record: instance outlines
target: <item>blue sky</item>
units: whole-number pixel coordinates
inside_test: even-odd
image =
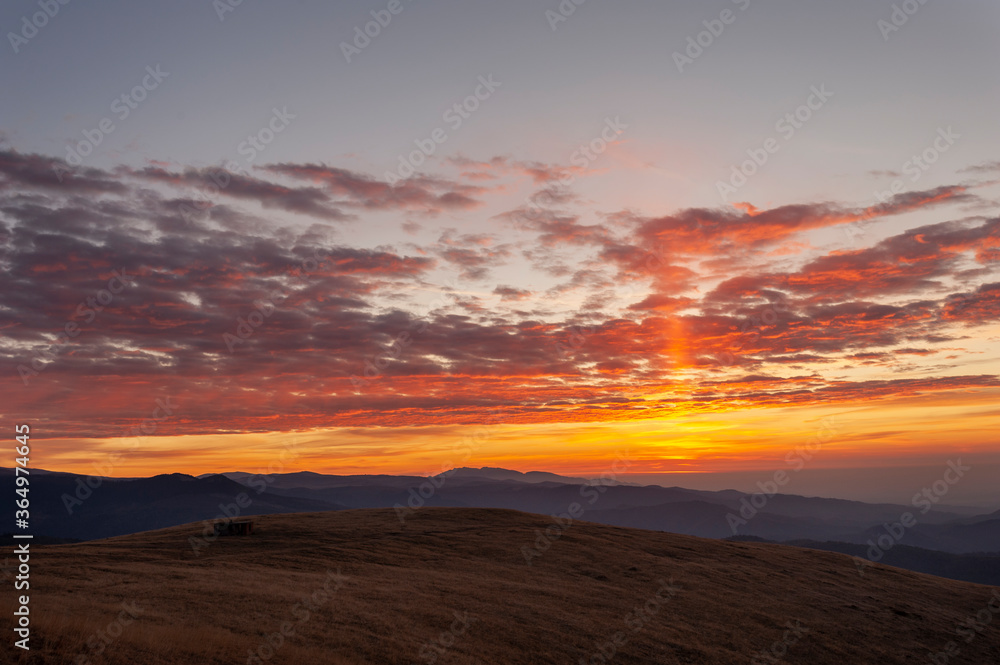
[[[675,207],[717,204],[716,183],[752,148],[773,134],[775,121],[804,102],[812,85],[826,84],[835,96],[743,191],[751,201],[781,201],[870,198],[876,185],[867,171],[896,169],[928,144],[939,127],[952,126],[964,139],[926,178],[945,182],[958,168],[990,159],[996,138],[992,130],[1000,87],[993,84],[1000,8],[991,2],[927,3],[886,42],[876,24],[892,15],[892,2],[827,3],[753,2],[743,11],[737,3],[586,2],[553,31],[544,12],[558,10],[558,3],[403,2],[401,11],[349,65],[338,47],[386,3],[265,3],[246,0],[220,20],[211,2],[67,4],[17,55],[7,46],[0,81],[6,91],[0,109],[9,141],[21,150],[57,155],[108,112],[109,103],[140,80],[146,65],[160,64],[171,76],[91,159],[96,166],[153,159],[188,164],[214,164],[232,157],[244,136],[259,129],[277,106],[298,116],[289,131],[267,149],[266,160],[334,163],[381,175],[416,140],[441,125],[442,111],[471,93],[479,76],[493,73],[503,86],[442,148],[479,160],[501,154],[553,163],[566,162],[577,145],[590,140],[606,117],[620,116],[628,125],[629,159],[661,170],[632,168],[593,185],[602,202],[630,188],[650,215]],[[671,56],[728,8],[736,18],[682,74]],[[11,31],[38,5],[19,1],[0,9],[0,25]]]

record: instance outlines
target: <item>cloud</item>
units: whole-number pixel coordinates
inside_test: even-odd
[[[318,427],[432,425],[479,422],[499,410],[508,422],[617,421],[751,405],[813,404],[997,387],[997,377],[959,372],[957,359],[939,354],[979,339],[976,328],[1000,320],[1000,219],[978,217],[908,228],[863,248],[835,249],[805,242],[803,233],[976,198],[957,185],[904,194],[869,208],[826,202],[760,208],[686,209],[653,218],[625,210],[592,220],[544,166],[504,159],[454,163],[465,171],[460,179],[421,177],[390,184],[362,174],[320,164],[280,164],[232,175],[200,217],[182,215],[181,204],[196,204],[212,169],[163,166],[78,169],[58,181],[55,158],[0,151],[0,355],[7,369],[0,379],[11,412],[32,412],[47,435],[109,436],[148,414],[157,399],[170,394],[182,407],[158,434],[280,430]],[[546,194],[544,204],[499,214],[495,221],[515,222],[528,239],[497,223],[442,228],[402,221],[414,233],[404,251],[388,244],[369,247],[347,241],[343,221],[382,211],[429,216],[477,209],[483,202],[489,175],[524,177]],[[123,268],[131,284],[103,306],[88,305]],[[943,364],[919,369],[948,375],[917,378],[904,375],[909,363],[934,355]],[[80,333],[62,344],[57,336],[72,321]],[[36,369],[25,387],[18,366]],[[460,287],[444,284],[451,275],[470,282]]]
[[[530,290],[515,288],[516,287],[498,285],[493,291],[493,294],[500,296],[502,301],[520,301],[528,298],[533,294]]]
[[[432,214],[448,211],[461,211],[474,209],[483,204],[477,197],[485,191],[482,187],[467,185],[441,178],[426,176],[415,176],[392,184],[346,170],[319,164],[297,164],[281,163],[262,167],[263,170],[301,180],[307,180],[323,186],[343,204],[378,210],[417,210]]]
[[[205,168],[201,169],[188,169],[180,173],[170,172],[158,167],[148,167],[143,169],[127,171],[132,176],[178,187],[199,189],[204,200],[219,195],[256,201],[266,208],[273,208],[333,221],[342,221],[355,218],[344,213],[334,205],[329,195],[317,188],[291,188],[249,176],[220,169]]]
[[[497,156],[485,161],[478,161],[459,156],[449,158],[447,162],[460,168],[462,177],[473,181],[484,180],[494,180],[511,176],[527,177],[535,184],[544,188],[558,187],[555,183],[571,181],[576,178],[596,171],[575,165],[563,166],[535,161],[525,161],[515,160],[505,156]]]
[[[972,173],[979,174],[1000,172],[1000,161],[996,160],[984,162],[965,168],[960,171],[962,173]]]
[[[747,297],[765,287],[783,290],[813,301],[837,301],[918,293],[943,287],[946,279],[955,275],[965,263],[973,261],[985,266],[1000,265],[1000,218],[973,225],[969,223],[951,222],[915,228],[882,241],[871,248],[833,252],[809,262],[798,271],[793,273],[759,275],[751,279],[735,278],[720,285],[712,296],[719,297],[724,293],[728,299]]]
[[[666,247],[671,255],[711,255],[732,253],[779,244],[794,235],[810,230],[842,225],[878,217],[894,215],[950,200],[970,200],[963,186],[947,186],[924,191],[898,194],[887,202],[861,209],[848,208],[831,203],[795,204],[763,210],[743,208],[742,212],[729,209],[686,209],[671,215],[655,218],[639,218],[638,237],[642,243],[651,243]]]
[[[974,292],[953,294],[944,301],[941,312],[941,319],[948,321],[959,321],[977,325],[988,322],[1000,320],[1000,283],[981,284]]]
[[[13,150],[0,149],[0,191],[9,190],[15,187],[42,190],[54,190],[93,194],[108,193],[122,194],[128,190],[127,186],[100,169],[83,167],[73,168],[60,159],[34,154],[23,154]]]
[[[436,244],[425,250],[439,257],[445,262],[458,268],[460,277],[466,280],[482,280],[488,277],[492,268],[503,266],[513,254],[512,245],[506,243],[494,245],[495,237],[488,234],[457,234],[454,229],[448,229],[439,238]]]

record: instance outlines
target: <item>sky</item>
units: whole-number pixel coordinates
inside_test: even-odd
[[[430,474],[455,466],[490,466],[599,476],[625,455],[635,479],[750,484],[788,467],[804,469],[795,493],[846,493],[855,478],[870,497],[906,492],[921,474],[931,483],[952,459],[978,465],[982,486],[999,463],[1000,149],[996,127],[999,5],[992,2],[766,2],[438,1],[312,2],[40,3],[15,0],[0,7],[0,280],[0,419],[32,425],[36,468],[116,476],[256,470]]]

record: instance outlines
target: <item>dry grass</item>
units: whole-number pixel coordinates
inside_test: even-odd
[[[187,665],[247,663],[248,653],[290,620],[295,630],[267,662],[300,665],[350,663],[425,663],[426,645],[448,631],[458,610],[476,619],[445,653],[436,653],[435,665],[461,664],[577,663],[621,631],[628,639],[610,661],[616,663],[750,663],[755,654],[781,639],[788,621],[798,621],[810,631],[788,650],[783,662],[793,664],[929,663],[928,652],[943,649],[965,618],[985,609],[994,589],[875,565],[862,578],[850,556],[771,545],[723,542],[580,522],[575,524],[529,567],[520,552],[551,519],[505,510],[427,508],[410,517],[402,528],[392,510],[366,510],[259,517],[255,536],[221,538],[196,558],[186,539],[199,534],[199,524],[87,543],[32,548],[32,651],[27,655],[8,645],[0,650],[2,663],[73,663],[76,654],[87,654],[90,663]],[[975,664],[1000,663],[1000,621],[999,617],[947,662]],[[135,601],[143,611],[100,656],[87,647],[87,639],[116,620],[124,601]],[[292,608],[323,585],[326,571],[339,569],[348,577],[341,588],[302,623]],[[682,588],[635,632],[626,622],[633,610],[655,596],[659,580],[672,578]],[[0,606],[10,626],[14,593],[4,593]]]

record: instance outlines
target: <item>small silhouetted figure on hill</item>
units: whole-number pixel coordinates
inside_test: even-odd
[[[240,520],[238,521],[233,521],[219,522],[214,525],[215,535],[252,535],[253,531],[253,520]]]

